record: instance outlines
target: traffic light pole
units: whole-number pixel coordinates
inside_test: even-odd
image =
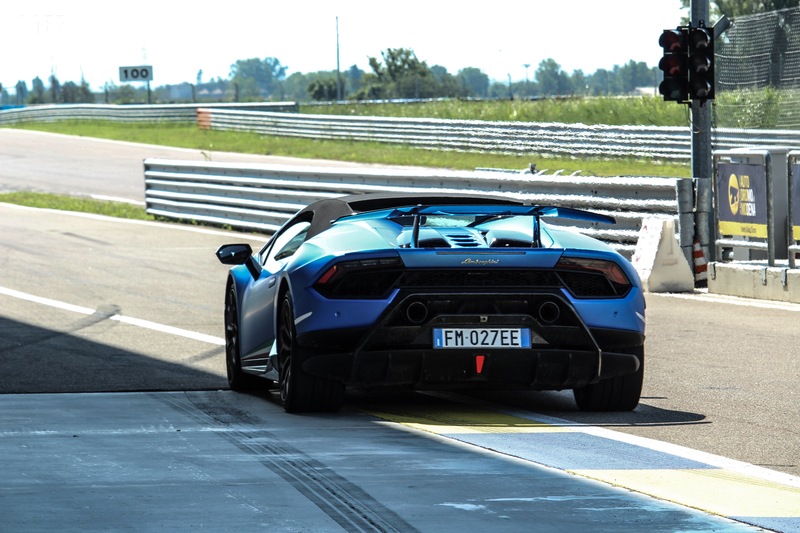
[[[695,222],[697,234],[702,248],[707,251],[709,261],[715,261],[715,247],[710,244],[715,235],[714,220],[712,213],[712,187],[713,173],[711,139],[711,103],[692,100],[691,104],[692,128],[691,132],[692,144],[692,176],[697,179],[697,201]],[[691,27],[699,27],[701,22],[708,23],[709,19],[709,0],[691,0]]]

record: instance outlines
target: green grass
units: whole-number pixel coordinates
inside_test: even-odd
[[[665,102],[659,97],[603,97],[583,98],[570,98],[534,100],[516,100],[476,101],[455,99],[440,101],[429,101],[410,103],[354,103],[323,105],[301,105],[301,113],[361,116],[392,116],[408,118],[426,118],[501,121],[548,122],[618,125],[679,126],[687,124],[686,109],[671,102]]]
[[[201,130],[193,124],[119,124],[106,121],[65,121],[61,122],[17,124],[16,128],[150,144],[187,148],[205,151],[218,151],[345,161],[349,162],[471,170],[476,168],[525,169],[534,164],[538,170],[548,169],[548,174],[560,170],[565,174],[579,173],[591,176],[655,176],[688,177],[692,173],[688,163],[622,158],[595,159],[557,158],[534,154],[516,155],[428,150],[411,148],[406,146],[367,142],[316,140],[264,136],[253,133]]]
[[[147,214],[144,207],[126,203],[96,200],[91,198],[59,195],[46,193],[20,191],[16,192],[0,193],[0,202],[32,207],[97,214],[120,218],[143,220],[156,220],[153,216]]]

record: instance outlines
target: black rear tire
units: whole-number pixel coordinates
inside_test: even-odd
[[[640,346],[619,350],[615,352],[634,354],[639,360],[639,367],[636,373],[604,380],[582,387],[573,389],[574,397],[579,409],[583,411],[631,411],[638,405],[642,392],[644,369],[644,346]]]
[[[309,374],[302,368],[302,364],[308,354],[297,346],[294,319],[293,301],[290,294],[286,292],[282,301],[278,331],[278,357],[280,364],[280,395],[285,411],[290,413],[313,412],[335,412],[341,409],[343,403],[345,387],[343,382],[316,377]]]

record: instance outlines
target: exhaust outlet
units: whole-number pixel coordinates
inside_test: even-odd
[[[550,324],[556,321],[560,316],[560,310],[559,306],[555,303],[551,301],[546,301],[541,304],[538,310],[538,315],[540,320],[544,323]]]
[[[413,324],[420,324],[425,321],[428,315],[428,310],[427,306],[423,303],[419,301],[414,301],[409,304],[406,309],[406,317],[409,322]]]

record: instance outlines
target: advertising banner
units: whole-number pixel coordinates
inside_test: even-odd
[[[792,237],[795,241],[800,240],[800,163],[794,163],[791,170],[792,174],[792,184],[793,190],[792,197],[790,200],[792,208],[792,219],[791,223],[792,229]]]
[[[735,163],[722,163],[717,166],[716,187],[716,202],[719,224],[718,230],[721,235],[728,235],[767,238],[767,185],[766,168],[762,165]]]

